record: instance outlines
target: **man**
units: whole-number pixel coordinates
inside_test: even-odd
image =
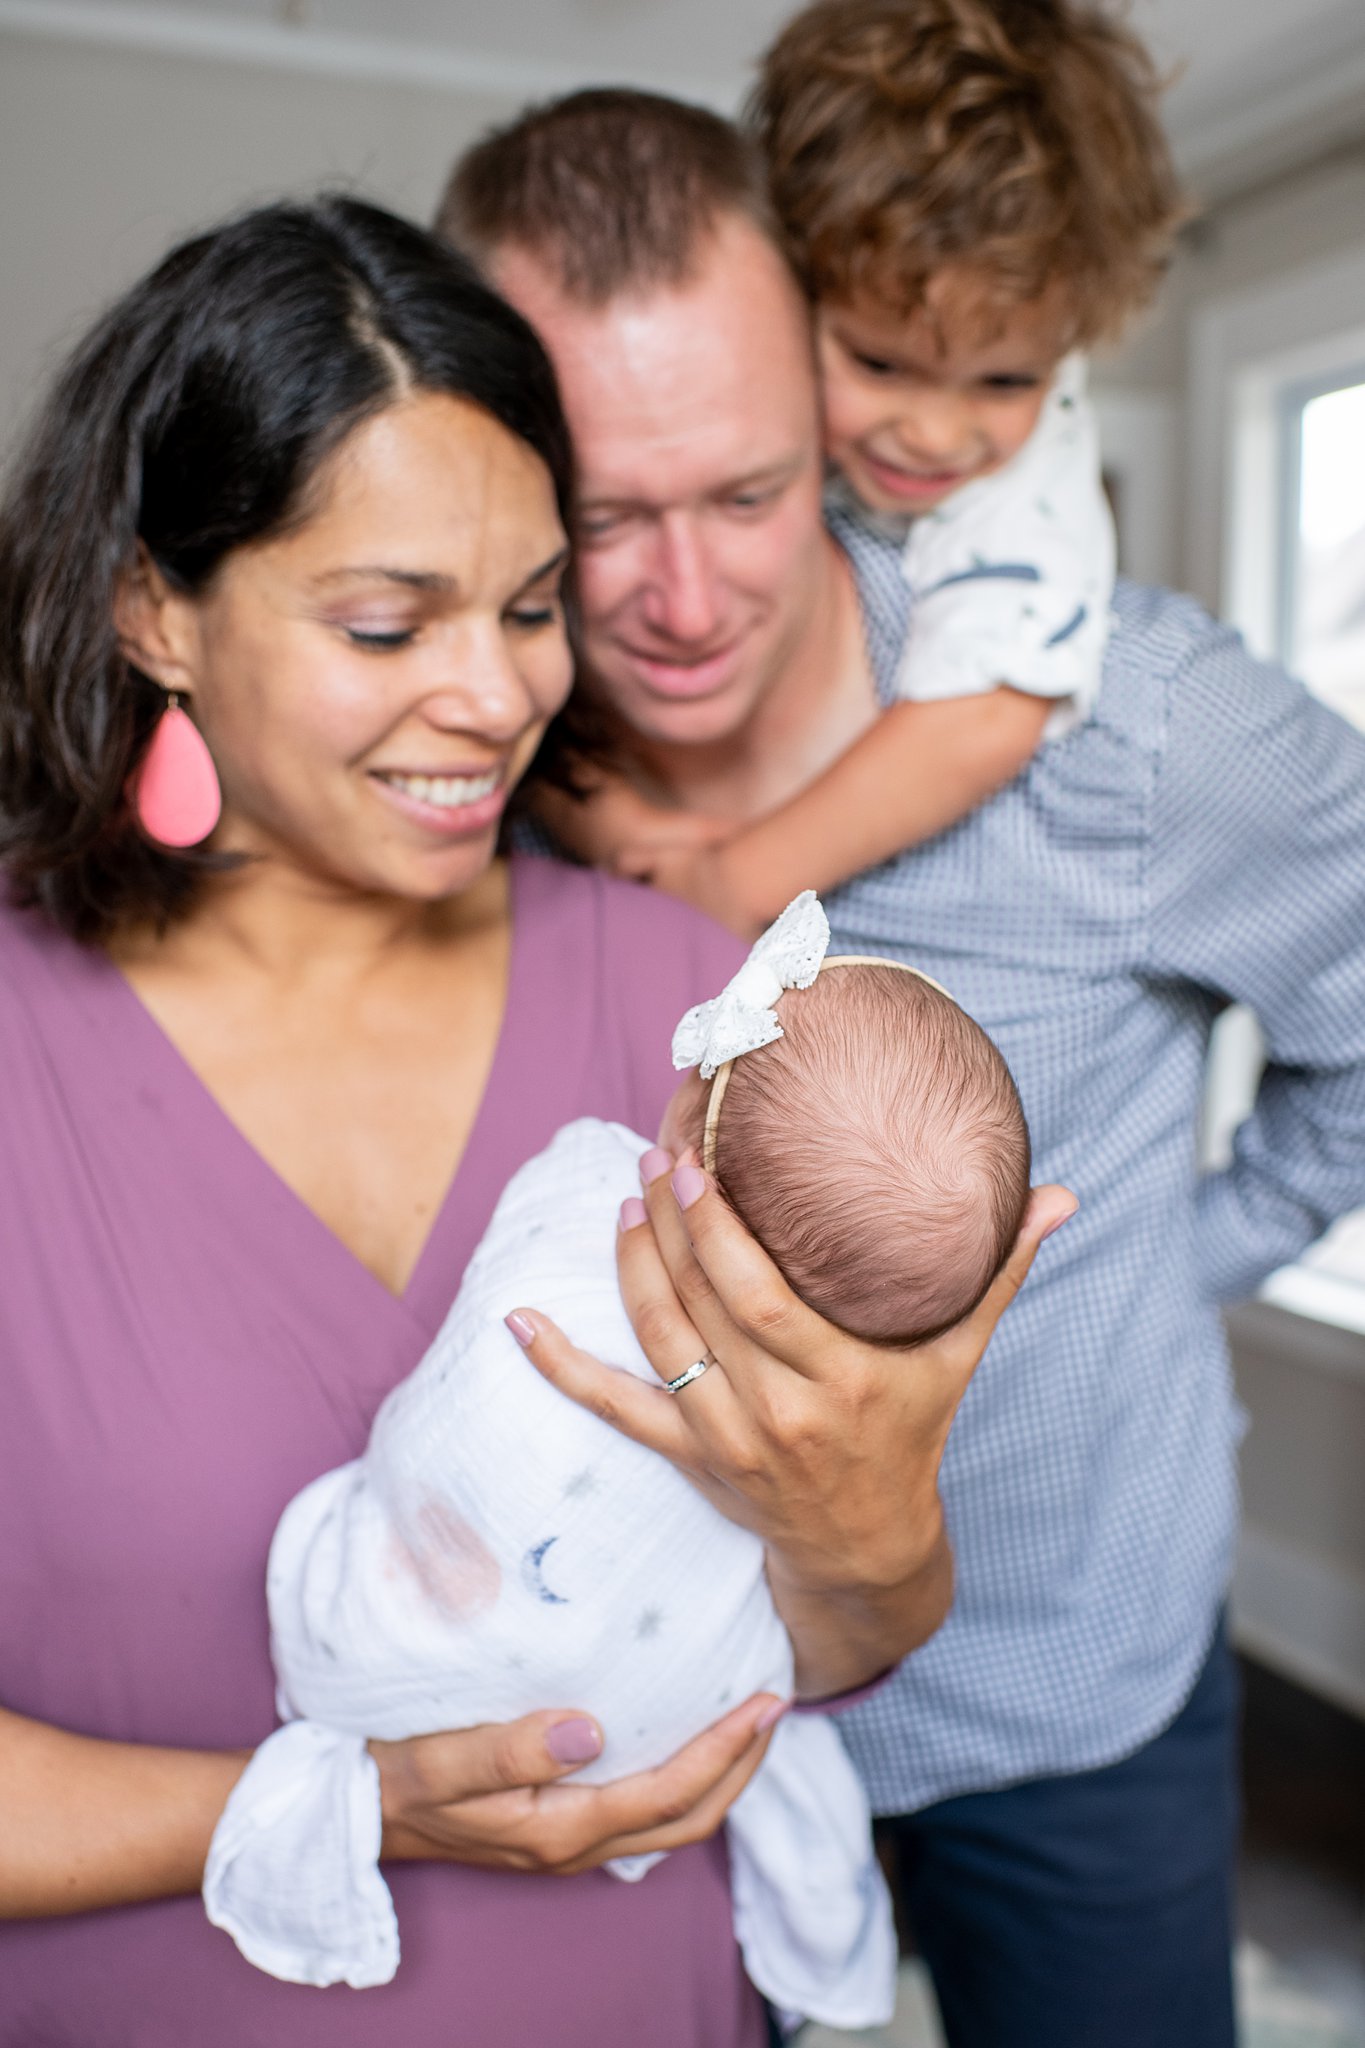
[[[1237,1422],[1215,1301],[1245,1293],[1365,1196],[1365,924],[1358,881],[1365,830],[1365,741],[1182,599],[1124,586],[1097,714],[952,832],[857,879],[827,905],[842,950],[897,953],[941,980],[998,1040],[1020,1084],[1041,1173],[1078,1191],[1079,1217],[1044,1253],[967,1394],[949,1443],[941,1482],[957,1563],[957,1604],[940,1633],[842,1725],[880,1811],[898,1814],[907,1897],[955,2048],[1216,2048],[1233,2040],[1229,1967],[1235,1700],[1221,1618],[1235,1534]],[[810,324],[769,220],[761,170],[726,123],[640,94],[587,94],[529,116],[459,166],[441,219],[543,333],[559,373],[578,453],[581,638],[591,690],[628,737],[621,761],[641,792],[686,814],[747,820],[783,801],[871,725],[889,696],[908,618],[896,543],[836,511],[823,530]],[[1209,1027],[1227,999],[1249,1001],[1265,1029],[1271,1060],[1231,1170],[1195,1184],[1194,1133]]]

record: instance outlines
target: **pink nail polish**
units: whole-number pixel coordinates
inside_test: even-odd
[[[643,1201],[637,1197],[629,1197],[622,1203],[619,1218],[619,1229],[624,1232],[635,1228],[648,1220],[648,1212]]]
[[[671,1184],[679,1206],[686,1211],[705,1191],[707,1183],[705,1174],[695,1166],[685,1165],[679,1167],[673,1174]]]
[[[1044,1242],[1073,1218],[1077,1211],[1073,1209],[1064,1216],[1057,1219],[1044,1231],[1039,1241],[1040,1243]]]
[[[576,1718],[554,1724],[546,1733],[546,1748],[553,1759],[560,1764],[583,1764],[597,1757],[601,1753],[602,1743],[601,1736],[593,1723],[585,1718]]]
[[[791,1701],[776,1701],[769,1705],[760,1716],[755,1724],[755,1733],[766,1732],[790,1711]]]
[[[654,1181],[670,1171],[674,1163],[672,1155],[661,1147],[654,1147],[645,1153],[638,1164],[642,1185],[648,1187]]]
[[[534,1326],[526,1316],[519,1312],[512,1312],[505,1317],[505,1324],[518,1343],[527,1348],[534,1342],[536,1334]]]

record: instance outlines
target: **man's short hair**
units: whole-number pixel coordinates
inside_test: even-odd
[[[584,305],[601,306],[624,291],[682,285],[695,275],[701,248],[720,218],[731,212],[747,217],[784,254],[781,234],[768,197],[766,168],[755,145],[730,122],[704,108],[636,89],[590,89],[528,110],[509,125],[491,132],[457,162],[438,211],[435,230],[481,263],[502,246],[520,246],[548,264],[565,293]]]
[[[1116,333],[1160,281],[1185,206],[1156,108],[1161,82],[1146,48],[1105,7],[1082,0],[816,0],[786,25],[765,57],[747,112],[769,167],[773,199],[795,267],[813,298],[846,303],[866,295],[908,312],[919,306],[933,274],[954,263],[982,270],[1005,301],[1030,301],[1056,283],[1067,293],[1077,343]]]

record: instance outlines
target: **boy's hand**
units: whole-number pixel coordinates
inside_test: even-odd
[[[599,772],[589,794],[580,799],[547,787],[534,796],[537,815],[563,846],[580,860],[630,878],[650,880],[649,863],[659,857],[692,854],[729,836],[736,829],[731,821],[653,804],[622,777]]]
[[[709,844],[697,848],[633,845],[623,850],[615,864],[616,873],[639,880],[691,904],[744,939],[753,940],[762,928],[763,920],[752,916],[733,880],[723,844]]]

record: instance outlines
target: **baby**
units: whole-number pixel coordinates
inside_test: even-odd
[[[513,1717],[567,1699],[600,1721],[604,1753],[578,1776],[598,1783],[659,1764],[737,1702],[762,1689],[790,1697],[793,1653],[767,1589],[761,1540],[726,1520],[671,1466],[561,1395],[534,1370],[502,1323],[506,1312],[530,1298],[580,1346],[653,1381],[619,1298],[614,1225],[648,1142],[617,1125],[580,1120],[510,1181],[432,1350],[380,1408],[364,1457],[314,1482],[286,1509],[272,1547],[267,1586],[284,1727],[257,1752],[216,1830],[204,1883],[208,1911],[258,1966],[299,1982],[385,1983],[398,1965],[398,1929],[381,1873],[378,1779],[364,1742]],[[1028,1197],[1029,1140],[1009,1072],[990,1041],[933,982],[890,962],[825,960],[829,925],[811,892],[792,903],[721,996],[687,1014],[674,1037],[674,1064],[699,1067],[669,1103],[661,1139],[700,1145],[722,1190],[807,1302],[845,1328],[878,1342],[909,1345],[959,1320],[983,1295],[1014,1242]],[[799,1713],[779,1723],[763,1765],[727,1817],[736,1928],[750,1978],[778,2008],[849,2028],[884,2023],[893,2005],[896,1944],[862,1790],[828,1718]],[[640,1856],[608,1867],[637,1879],[658,1859]]]

